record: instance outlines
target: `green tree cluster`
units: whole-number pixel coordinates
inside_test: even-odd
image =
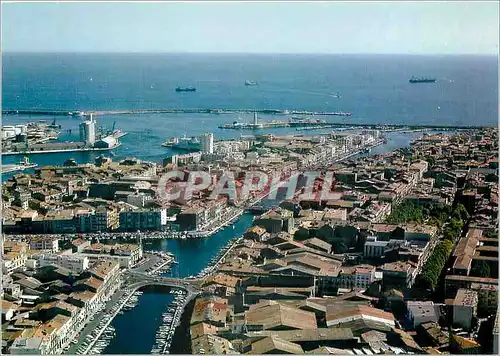
[[[452,251],[453,245],[451,241],[447,240],[443,240],[437,245],[432,253],[426,262],[423,268],[423,272],[418,276],[416,283],[418,287],[423,289],[430,290],[434,290],[438,282],[440,274],[446,263]]]
[[[491,270],[489,265],[486,261],[482,260],[477,260],[479,261],[474,261],[470,273],[473,276],[481,277],[483,278],[487,278],[491,277]]]
[[[498,292],[496,291],[481,290],[478,294],[478,299],[477,314],[479,318],[489,317],[487,316],[495,315],[497,310],[498,304]]]
[[[423,209],[422,207],[411,202],[404,202],[396,207],[391,213],[387,219],[387,223],[392,224],[396,224],[408,222],[412,221],[417,222],[423,222]]]
[[[444,222],[447,220],[451,213],[451,207],[443,204],[429,204],[419,205],[409,201],[407,201],[395,207],[387,219],[387,223],[392,224],[396,224],[408,222],[422,222],[427,219],[429,224],[438,226],[440,228]]]
[[[469,214],[466,209],[462,204],[458,204],[451,214],[451,219],[448,225],[443,232],[443,237],[448,240],[454,241],[459,238],[465,223],[469,218]]]

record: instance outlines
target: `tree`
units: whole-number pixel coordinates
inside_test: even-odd
[[[435,164],[435,159],[431,156],[430,156],[425,159],[429,164],[429,168],[432,168]]]
[[[442,226],[442,222],[438,219],[433,217],[431,217],[428,222],[429,226],[430,225],[436,226],[439,230]]]
[[[429,257],[424,266],[422,272],[418,277],[416,285],[418,287],[427,290],[434,290],[438,282],[440,274],[446,263],[451,253],[453,247],[453,243],[448,240],[444,240],[438,245],[437,245],[432,253]]]
[[[478,294],[478,302],[477,311],[478,317],[482,318],[490,316],[496,314],[498,297],[498,292],[496,291],[481,290]]]
[[[487,278],[491,276],[491,270],[489,265],[486,261],[482,260],[477,260],[479,261],[474,261],[470,274],[477,277],[487,277]]]
[[[449,227],[448,227],[444,229],[443,234],[444,239],[452,241],[456,239],[457,235],[458,235],[457,232]]]
[[[463,227],[463,221],[459,219],[452,217],[452,218],[449,224],[450,228],[457,232],[461,232],[461,231]]]
[[[468,220],[470,216],[467,210],[463,204],[458,204],[455,209],[454,212],[455,213],[459,216],[460,219],[464,221]]]

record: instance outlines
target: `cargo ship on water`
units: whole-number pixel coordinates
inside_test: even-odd
[[[180,138],[176,137],[172,138],[166,141],[162,144],[163,147],[167,147],[178,150],[191,151],[199,151],[201,148],[200,142],[198,138],[196,137],[187,137],[185,136]]]
[[[196,88],[194,87],[189,87],[181,88],[183,87],[178,87],[174,90],[177,92],[195,92],[196,90]]]
[[[420,83],[434,83],[436,82],[436,78],[430,77],[416,77],[412,76],[409,81],[409,82],[413,84]]]
[[[24,171],[24,170],[37,167],[38,165],[34,163],[30,163],[28,157],[25,156],[23,160],[17,164],[12,164],[2,165],[2,174],[7,173],[18,171]]]
[[[257,86],[260,84],[256,81],[246,80],[245,82],[245,86]]]

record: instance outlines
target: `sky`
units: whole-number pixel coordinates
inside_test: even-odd
[[[2,0],[2,51],[7,52],[183,52],[282,53],[370,53],[439,54],[499,54],[499,5],[497,1],[487,2],[466,1],[448,2],[332,2],[213,2],[89,3],[6,3]]]

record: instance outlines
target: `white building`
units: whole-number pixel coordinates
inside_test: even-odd
[[[337,277],[337,284],[339,288],[356,289],[356,290],[368,288],[375,280],[375,267],[370,265],[358,265],[360,266],[346,267],[341,268]]]
[[[143,207],[153,199],[151,195],[141,192],[137,192],[127,196],[127,203],[134,206],[139,207]]]
[[[246,154],[246,158],[250,160],[254,160],[252,161],[258,160],[259,156],[260,155],[256,152],[247,152]]]
[[[109,298],[119,286],[120,266],[118,261],[114,261],[107,259],[109,260],[101,260],[95,263],[89,270],[90,274],[94,277],[102,281],[103,283],[98,293],[98,299],[101,300]]]
[[[89,260],[87,257],[71,255],[64,255],[44,254],[36,256],[39,266],[42,267],[53,265],[60,266],[69,270],[75,273],[80,273],[89,268]]]
[[[94,147],[99,148],[112,148],[118,145],[118,140],[115,138],[111,136],[107,136],[96,142],[95,143]]]
[[[25,267],[27,259],[26,250],[27,252],[27,244],[23,242],[9,241],[3,241],[2,267],[2,272],[5,274],[9,274],[16,270],[16,269]]]
[[[16,126],[8,125],[4,125],[6,126],[2,126],[2,137],[3,139],[12,138],[20,134],[27,134],[27,125],[14,125]]]
[[[41,354],[41,350],[40,350],[42,342],[42,338],[27,338],[17,337],[9,349],[9,353],[17,355],[36,354]]]
[[[39,268],[39,264],[37,260],[35,259],[27,259],[26,264],[25,263],[26,268],[34,270],[38,268]]]
[[[110,261],[118,263],[120,268],[124,268],[126,269],[131,268],[135,265],[134,261],[134,257],[130,255],[124,256],[120,255],[100,254],[83,253],[79,253],[78,256],[84,256],[89,259],[89,263],[92,264],[102,261]]]
[[[377,237],[369,237],[366,242],[364,246],[364,257],[371,258],[378,258],[383,256],[389,243],[388,241],[377,241]]]
[[[2,137],[3,139],[12,138],[16,136],[16,133],[15,126],[5,125],[6,126],[2,126]]]
[[[80,133],[80,140],[84,142],[89,145],[94,145],[94,144],[96,140],[96,124],[93,118],[92,114],[90,114],[90,119],[83,122],[79,125]]]
[[[47,237],[36,237],[32,239],[31,239],[29,243],[29,248],[32,250],[47,250],[53,253],[58,252],[59,250],[59,241],[57,238]]]
[[[478,293],[473,290],[463,289],[459,289],[455,298],[453,302],[453,324],[457,326],[461,327],[467,330],[471,329],[472,318],[476,315],[476,309],[478,301]]]
[[[204,153],[210,153],[210,154],[214,152],[214,138],[213,133],[205,133],[200,136],[200,144],[201,152]]]
[[[436,307],[432,301],[407,301],[408,318],[412,323],[414,328],[424,323],[431,322],[438,322],[439,317],[436,311]]]

